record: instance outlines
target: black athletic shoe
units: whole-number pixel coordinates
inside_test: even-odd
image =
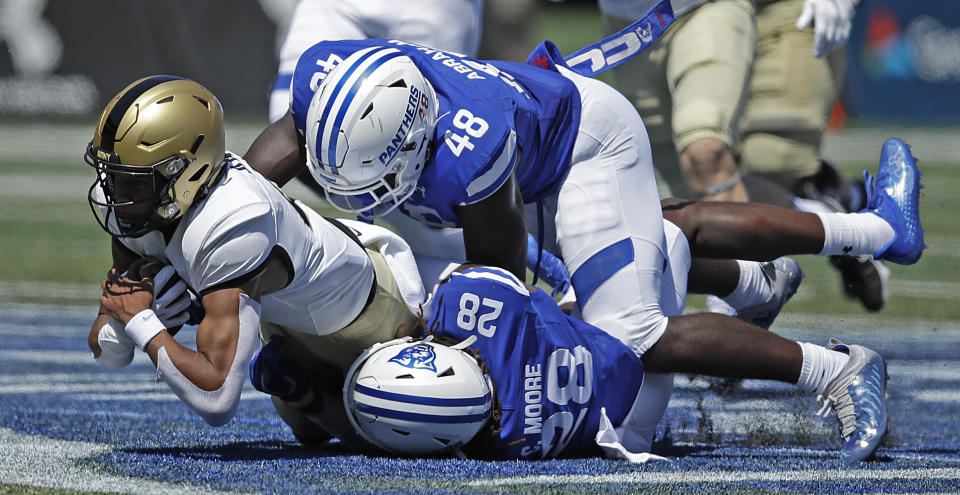
[[[865,309],[872,312],[880,311],[888,297],[887,287],[890,271],[883,263],[874,259],[870,256],[835,255],[828,258],[830,263],[839,270],[842,276],[842,283],[845,295],[849,298],[859,300]]]

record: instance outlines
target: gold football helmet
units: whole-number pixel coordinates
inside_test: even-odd
[[[196,82],[176,76],[159,75],[144,78],[132,83],[111,99],[101,115],[93,139],[86,149],[85,161],[97,170],[97,176],[88,193],[88,200],[99,224],[114,237],[139,237],[178,219],[198,198],[202,198],[224,164],[225,144],[222,106],[211,92]]]

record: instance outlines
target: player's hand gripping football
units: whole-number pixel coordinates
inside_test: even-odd
[[[106,280],[101,285],[103,290],[100,300],[102,307],[113,317],[125,324],[136,314],[151,307],[153,300],[153,286],[152,279],[140,280],[139,277],[133,278],[130,272],[119,272],[115,267],[108,272]]]
[[[166,328],[178,327],[188,320],[190,300],[186,284],[179,278],[172,266],[165,266],[156,260],[144,259],[133,263],[126,272],[122,273],[115,269],[111,269],[102,285],[103,290],[101,302],[106,310],[115,318],[126,324],[132,316],[146,309],[152,309]]]

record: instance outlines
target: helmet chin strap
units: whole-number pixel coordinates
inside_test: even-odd
[[[476,335],[471,335],[471,336],[459,343],[450,347],[452,349],[461,350],[468,347],[478,340]]]
[[[449,110],[443,114],[438,116],[434,121],[433,124],[434,129],[438,123],[440,120],[451,113]]]

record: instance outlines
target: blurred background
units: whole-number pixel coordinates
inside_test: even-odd
[[[109,266],[109,237],[95,225],[85,198],[94,175],[81,159],[84,148],[92,135],[96,117],[109,98],[133,80],[150,74],[169,73],[196,79],[218,95],[226,112],[228,148],[242,154],[267,123],[267,98],[277,72],[277,52],[296,0],[49,0],[0,0],[0,318],[5,306],[28,303],[87,306],[95,313],[100,281]],[[809,277],[783,316],[801,325],[826,325],[839,320],[854,326],[896,325],[900,328],[932,328],[960,320],[960,230],[955,214],[960,208],[960,80],[960,11],[952,0],[862,0],[847,49],[847,74],[842,96],[835,105],[823,152],[848,177],[855,178],[864,167],[874,171],[883,139],[897,135],[911,144],[925,174],[922,210],[929,248],[916,267],[891,266],[890,300],[878,319],[844,296],[837,276],[821,257],[798,258]],[[541,39],[553,39],[566,54],[603,37],[600,17],[595,1],[488,1],[480,58],[522,60]],[[329,214],[336,214],[302,186],[291,185],[287,191]],[[692,308],[702,307],[702,299],[693,298]]]

